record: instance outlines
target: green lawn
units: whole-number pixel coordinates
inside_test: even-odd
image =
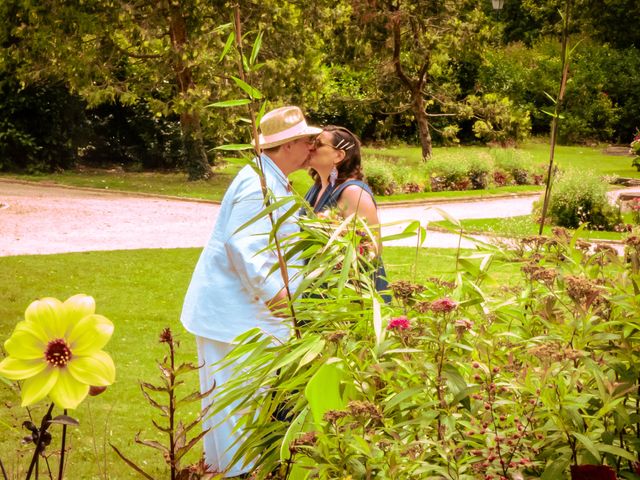
[[[83,293],[95,296],[98,312],[111,319],[116,327],[113,338],[105,348],[113,357],[117,367],[117,381],[101,396],[90,398],[70,414],[80,420],[80,427],[70,429],[71,450],[67,477],[80,479],[139,478],[115,456],[107,444],[112,443],[146,468],[153,477],[160,478],[163,464],[158,452],[134,443],[135,433],[142,431],[141,438],[157,438],[150,421],[158,415],[143,399],[138,384],[140,380],[156,382],[157,372],[155,361],[165,354],[164,346],[157,341],[162,328],[170,327],[181,342],[180,360],[195,361],[195,346],[192,337],[183,330],[179,318],[183,298],[200,249],[168,249],[77,253],[67,254],[0,257],[0,341],[4,341],[23,316],[25,308],[35,299],[47,296],[65,299],[74,294]],[[26,418],[26,411],[20,408],[17,394],[0,381],[0,399],[5,407],[0,412],[3,435],[0,439],[0,456],[5,466],[13,470],[16,462],[16,447],[26,432],[19,427]],[[417,258],[417,281],[435,277],[452,280],[455,274],[455,250],[420,249]],[[410,248],[390,247],[383,252],[390,279],[411,279],[416,250]],[[517,266],[507,264],[497,269],[498,285],[512,277]],[[195,374],[188,381],[182,393],[198,388]],[[41,418],[45,404],[31,409],[33,418]],[[188,418],[196,414],[196,403],[182,413]],[[59,438],[59,429],[53,428],[54,446]],[[107,462],[102,464],[103,451],[106,451]]]
[[[206,181],[188,182],[182,173],[126,172],[117,169],[107,170],[85,169],[81,171],[68,171],[43,175],[28,175],[2,174],[0,178],[12,178],[40,182],[50,182],[67,185],[136,192],[159,194],[220,201],[229,183],[240,167],[238,160],[223,164],[215,169],[215,174],[212,179]],[[640,177],[640,173],[632,167],[629,157],[603,155],[603,147],[561,146],[556,149],[556,163],[564,168],[590,169],[605,175],[615,175],[627,177]],[[429,199],[473,197],[519,192],[540,191],[541,187],[531,186],[511,186],[477,191],[431,192],[396,195],[377,198],[381,202]],[[373,155],[378,156],[391,157],[393,164],[411,166],[419,169],[422,165],[420,151],[418,147],[392,147],[380,149],[365,148],[364,166],[366,171],[367,156]],[[434,151],[434,158],[450,158],[471,157],[486,154],[488,147],[436,147]],[[520,148],[529,153],[536,163],[548,163],[549,145],[540,141],[530,141]],[[312,182],[306,172],[300,171],[292,175],[291,179],[296,190],[304,194]]]
[[[465,233],[485,233],[511,237],[534,235],[539,234],[539,227],[533,220],[531,215],[502,218],[464,219],[459,221],[462,228]],[[579,237],[589,240],[623,240],[628,234],[624,233],[605,231],[593,231],[585,230],[580,232]],[[448,221],[431,222],[429,226],[439,227],[455,231],[460,228]],[[543,230],[543,235],[551,235],[552,226],[545,226]],[[623,220],[629,223],[632,221],[628,214]]]
[[[556,146],[554,158],[554,162],[561,168],[574,168],[582,170],[591,170],[603,175],[613,175],[625,177],[640,178],[640,173],[631,164],[631,158],[627,156],[604,155],[605,144],[594,147],[580,146]],[[407,164],[417,166],[421,164],[421,152],[419,148],[402,146],[379,149],[364,148],[365,153],[401,158]],[[519,149],[530,154],[533,161],[542,164],[548,164],[550,149],[548,142],[540,139],[533,139],[521,145]],[[455,158],[462,151],[465,157],[477,156],[487,151],[488,147],[442,147],[434,148],[434,158],[450,156]]]

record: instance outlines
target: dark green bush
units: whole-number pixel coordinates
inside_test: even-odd
[[[18,171],[30,173],[47,172],[71,167],[77,160],[78,148],[83,145],[86,128],[83,102],[76,96],[72,95],[62,83],[57,81],[42,82],[21,88],[17,80],[8,73],[0,74],[0,171]]]
[[[83,162],[99,166],[118,164],[129,170],[158,169],[172,169],[182,166],[183,149],[178,118],[171,119],[155,116],[151,113],[145,104],[124,105],[117,102],[112,104],[104,104],[87,112],[91,133],[87,147],[83,151]]]
[[[563,143],[576,143],[595,140],[626,142],[632,135],[640,114],[640,77],[637,73],[640,69],[640,52],[636,49],[616,50],[609,46],[585,40],[574,51],[571,58],[570,78],[566,88],[564,118],[559,125],[559,140]],[[560,46],[556,40],[540,39],[530,47],[518,43],[486,51],[485,60],[478,73],[478,84],[482,92],[493,92],[509,97],[519,108],[531,111],[532,134],[548,134],[551,118],[541,110],[552,110],[552,105],[546,93],[556,96],[561,75]],[[578,39],[571,39],[574,46]]]
[[[607,196],[607,185],[602,179],[591,173],[582,171],[571,171],[560,174],[554,183],[549,204],[548,217],[552,224],[568,228],[577,228],[583,224],[588,224],[590,229],[601,230],[611,230],[621,221],[619,209],[609,204]]]

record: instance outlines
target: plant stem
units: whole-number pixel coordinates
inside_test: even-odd
[[[563,100],[568,76],[569,62],[567,56],[569,18],[572,0],[566,0],[565,7],[565,14],[563,18],[562,45],[561,54],[562,70],[562,74],[559,91],[556,99],[554,112],[551,129],[550,150],[550,156],[543,205],[539,229],[539,235],[542,235],[546,217],[550,196],[555,148],[557,139],[558,121]]]
[[[274,231],[274,240],[280,271],[284,285],[293,324],[293,328],[296,338],[301,338],[299,327],[294,307],[290,290],[287,266],[283,256],[282,251],[278,237]],[[254,141],[254,148],[261,173],[260,178],[261,186],[265,203],[265,208],[269,206],[269,202],[266,181],[262,164],[257,123],[253,109],[253,99],[252,97],[248,107]],[[234,10],[234,26],[236,42],[236,48],[239,54],[238,70],[241,80],[246,82],[246,78],[242,42],[242,36],[239,5],[235,3]],[[271,211],[268,215],[273,228],[275,222]]]
[[[27,473],[26,480],[30,479],[34,469],[34,466],[37,470],[38,457],[44,448],[43,440],[44,434],[47,430],[49,426],[49,421],[51,418],[51,413],[55,403],[51,403],[47,412],[43,417],[41,423],[40,429],[38,431],[38,437],[36,445],[32,459]]]
[[[170,380],[169,401],[169,440],[170,472],[171,480],[175,480],[176,476],[175,446],[174,442],[175,438],[174,432],[175,410],[175,361],[174,342],[172,337],[168,343],[170,351]]]
[[[8,477],[6,471],[4,467],[4,465],[1,459],[0,460],[0,469],[2,473],[3,477],[4,480],[8,480]]]
[[[66,446],[66,441],[67,425],[63,423],[62,430],[62,435],[60,455],[59,469],[58,476],[58,480],[62,480],[64,471],[65,452]],[[63,415],[67,415],[67,409],[63,409]]]

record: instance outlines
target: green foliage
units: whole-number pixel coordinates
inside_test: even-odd
[[[632,134],[640,109],[638,77],[632,73],[640,66],[640,55],[636,49],[615,50],[609,46],[583,40],[572,54],[569,80],[567,87],[562,120],[559,124],[559,140],[564,143],[577,143],[589,141],[604,141],[627,138]],[[490,49],[485,52],[485,60],[479,71],[478,81],[483,91],[496,92],[506,96],[521,109],[530,111],[534,135],[548,132],[550,120],[541,110],[548,110],[550,101],[545,92],[552,96],[557,94],[560,75],[560,47],[557,42],[546,39],[537,40],[531,47],[516,43],[503,48]]]
[[[0,72],[0,171],[20,171],[30,173],[49,172],[70,167],[78,160],[78,148],[84,144],[83,135],[86,131],[84,105],[77,96],[71,94],[61,82],[50,80],[40,82],[21,88],[17,79],[10,74]]]
[[[466,105],[475,118],[472,129],[476,137],[485,142],[496,142],[504,145],[509,143],[520,142],[524,140],[529,136],[531,127],[530,123],[529,112],[515,106],[513,101],[506,97],[501,97],[493,92],[481,96],[471,95],[465,99]]]
[[[200,427],[203,419],[207,416],[209,408],[202,408],[196,418],[186,423],[179,419],[178,412],[179,408],[194,403],[199,406],[203,398],[211,394],[213,389],[203,392],[196,390],[185,395],[182,391],[182,386],[186,383],[184,377],[198,371],[199,367],[190,362],[176,364],[176,350],[180,344],[174,338],[170,328],[165,328],[160,335],[160,343],[166,344],[169,351],[162,361],[158,363],[161,383],[159,385],[146,382],[140,382],[142,394],[149,405],[159,411],[160,416],[165,420],[161,423],[152,421],[155,428],[162,434],[167,435],[167,443],[163,444],[153,440],[141,440],[138,433],[135,439],[136,443],[159,451],[168,467],[171,479],[188,477],[193,478],[202,478],[207,471],[207,467],[202,459],[195,465],[183,466],[185,456],[195,447],[207,432],[200,429],[193,433],[189,433],[196,427]],[[114,445],[110,444],[112,448],[121,459],[130,467],[145,478],[150,479],[155,478],[148,474],[143,467],[132,460]],[[159,399],[160,395],[166,399]]]
[[[509,175],[509,179],[518,185],[523,185],[530,184],[541,185],[544,181],[545,166],[541,164],[536,164],[527,152],[523,152],[513,149],[493,149],[489,152],[494,159],[496,170],[505,172]]]
[[[153,115],[142,101],[132,105],[123,105],[117,101],[112,104],[104,104],[87,111],[87,120],[90,131],[86,145],[82,150],[82,163],[95,166],[109,166],[119,164],[128,171],[175,169],[184,167],[184,154],[178,119]]]
[[[245,334],[228,360],[253,374],[233,383],[219,401],[224,404],[242,397],[248,435],[239,455],[257,459],[256,477],[262,479],[275,472],[276,478],[444,478],[568,478],[569,465],[606,464],[622,477],[633,478],[633,463],[640,450],[636,440],[639,367],[637,282],[640,274],[640,240],[635,236],[627,241],[627,261],[603,244],[592,250],[562,229],[556,229],[552,238],[531,236],[514,251],[489,250],[457,258],[458,275],[453,283],[434,278],[420,284],[405,280],[393,282],[394,304],[381,307],[367,291],[333,288],[345,274],[343,268],[330,273],[314,264],[321,246],[314,242],[301,252],[311,255],[313,266],[301,273],[304,279],[314,275],[330,287],[314,290],[319,294],[298,303],[297,315],[304,320],[300,337],[279,346],[256,331]],[[487,288],[496,259],[521,265],[517,283],[492,292]],[[357,261],[347,278],[361,278]],[[332,236],[327,244],[349,246]],[[272,416],[278,408],[286,418]]]
[[[365,180],[371,188],[374,194],[382,196],[387,195],[394,194],[397,187],[392,171],[386,162],[378,160],[374,157],[367,157],[365,172]]]
[[[610,230],[621,221],[619,209],[609,204],[607,196],[607,187],[600,177],[588,172],[571,170],[559,175],[554,182],[549,203],[548,215],[552,224],[569,228],[577,228],[583,224],[587,224],[591,230]]]

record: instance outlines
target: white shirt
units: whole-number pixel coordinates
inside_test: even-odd
[[[264,200],[258,174],[251,165],[247,165],[237,175],[225,193],[215,228],[196,265],[184,302],[181,318],[184,327],[192,334],[222,342],[231,343],[239,335],[255,327],[282,340],[289,337],[292,320],[274,317],[264,303],[273,298],[284,286],[279,268],[269,275],[273,266],[278,264],[277,254],[271,249],[267,249],[272,226],[268,216],[264,216],[247,227],[237,232],[238,228],[264,210]],[[277,199],[289,196],[287,178],[265,153],[261,156],[267,187]],[[282,224],[278,231],[278,237],[283,238],[298,231],[297,216],[293,215]],[[274,211],[274,221],[292,205],[288,203]],[[292,265],[289,265],[289,278],[293,277]],[[291,291],[295,291],[295,285],[290,285]]]

